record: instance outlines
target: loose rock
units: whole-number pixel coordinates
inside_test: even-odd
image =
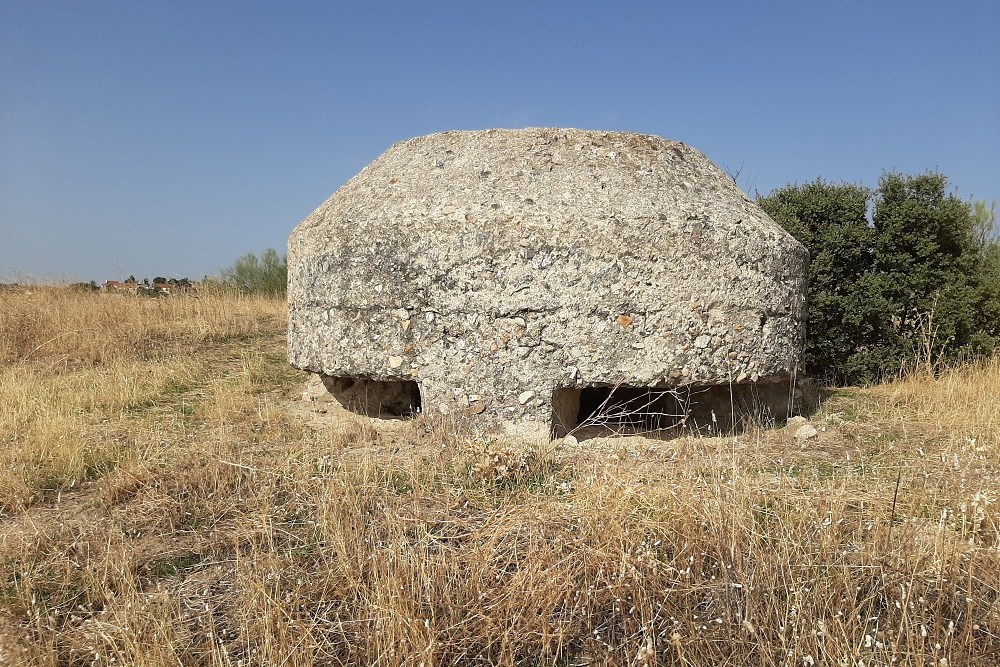
[[[798,428],[795,433],[795,438],[800,441],[814,438],[818,436],[818,433],[816,428],[810,424],[805,424]]]
[[[797,432],[799,428],[808,423],[808,419],[803,416],[793,416],[788,419],[786,423],[786,428],[789,432],[793,433]]]

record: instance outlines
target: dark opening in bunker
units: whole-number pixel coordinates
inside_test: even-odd
[[[668,387],[601,386],[578,388],[557,388],[553,394],[553,437],[562,437],[571,433],[579,437],[612,434],[647,434],[674,435],[686,431],[715,435],[739,431],[751,423],[770,424],[785,418],[788,410],[788,387],[780,383],[747,383],[736,385],[719,385]]]
[[[411,418],[422,412],[421,396],[418,383],[411,380],[397,380],[383,381],[360,377],[343,377],[323,375],[322,380],[327,390],[340,405],[350,411],[372,417],[385,418]]]
[[[683,398],[677,390],[669,388],[614,386],[598,386],[579,388],[559,388],[554,391],[552,399],[554,436],[561,437],[568,433],[599,432],[644,433],[669,430],[683,425],[686,415]]]

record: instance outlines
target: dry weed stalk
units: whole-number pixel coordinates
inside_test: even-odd
[[[617,384],[609,388],[608,393],[592,412],[570,431],[570,436],[596,429],[616,434],[652,435],[658,433],[680,430],[684,428],[690,415],[690,395],[675,389],[649,389],[637,392],[634,396],[622,398],[619,390],[630,388]],[[675,413],[661,409],[668,403],[672,403],[679,408]]]

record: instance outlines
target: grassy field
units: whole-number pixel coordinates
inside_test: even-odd
[[[761,427],[732,438],[603,438],[577,443],[520,443],[469,433],[440,419],[381,424],[302,400],[306,378],[284,362],[285,305],[281,301],[230,296],[148,299],[44,289],[0,292],[0,665],[273,665],[764,665],[769,666],[1000,665],[1000,360],[866,389],[831,392],[811,419],[820,436],[801,445],[783,429]]]

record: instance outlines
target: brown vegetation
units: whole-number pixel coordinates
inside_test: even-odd
[[[153,300],[55,290],[7,291],[0,300],[0,665],[444,665],[448,664],[787,665],[993,665],[1000,661],[1000,515],[997,511],[1000,443],[1000,360],[863,390],[835,391],[812,418],[820,436],[803,447],[782,430],[760,428],[733,438],[597,439],[573,445],[527,445],[467,432],[437,420],[420,419],[390,428],[354,416],[319,422],[299,398],[305,377],[284,365],[284,303],[232,295]]]

